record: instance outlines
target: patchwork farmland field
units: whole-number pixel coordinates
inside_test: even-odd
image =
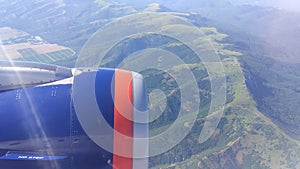
[[[4,27],[0,28],[0,39],[3,41],[12,39],[21,37],[25,37],[30,36],[28,33],[14,29],[13,29],[9,27]]]
[[[47,63],[52,63],[69,58],[75,57],[75,52],[69,49],[66,49],[52,52],[41,54],[36,53],[33,49],[29,48],[25,49],[22,49],[17,51],[24,57],[18,58],[15,60],[27,61],[31,61]]]
[[[7,27],[3,28],[0,28],[0,42],[1,46],[0,51],[0,60],[9,60],[30,61],[48,63],[55,63],[76,58],[76,52],[69,48],[55,44],[51,44],[45,41],[39,36],[32,36],[27,33]]]

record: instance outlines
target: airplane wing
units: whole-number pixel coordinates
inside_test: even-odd
[[[71,69],[66,68],[58,66],[39,63],[25,62],[18,62],[16,61],[12,62],[4,61],[0,61],[0,92],[2,91],[20,88],[22,87],[26,87],[39,85],[61,80],[64,79],[69,78],[73,76],[72,73]]]
[[[29,62],[12,62],[0,61],[0,166],[6,169],[35,169],[39,168],[44,169],[95,169],[108,168],[139,169],[148,168],[148,161],[147,157],[148,151],[148,126],[146,122],[148,118],[147,107],[147,100],[144,82],[142,76],[137,73],[123,70],[102,68],[98,69],[88,68],[74,69],[45,64]]]

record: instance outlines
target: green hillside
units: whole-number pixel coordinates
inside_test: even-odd
[[[289,48],[285,47],[290,38],[299,34],[296,24],[298,15],[290,15],[274,9],[246,5],[240,6],[235,6],[226,1],[212,1],[203,0],[202,7],[197,7],[198,1],[180,6],[182,2],[166,1],[167,7],[156,4],[146,7],[149,1],[136,5],[136,9],[128,5],[111,1],[94,0],[82,1],[65,0],[63,4],[42,0],[35,3],[31,2],[24,4],[21,0],[1,1],[0,7],[5,7],[7,11],[0,11],[0,26],[7,26],[27,32],[31,35],[37,35],[50,42],[68,47],[77,52],[76,55],[67,50],[39,55],[29,49],[22,49],[18,51],[23,56],[22,60],[49,62],[65,66],[73,67],[77,59],[73,57],[78,55],[77,66],[99,66],[115,68],[122,66],[131,70],[137,69],[149,65],[154,61],[162,63],[174,54],[187,64],[167,65],[164,70],[148,69],[141,72],[145,78],[148,94],[155,89],[159,88],[166,97],[166,106],[163,102],[165,98],[161,95],[154,95],[149,104],[151,110],[150,118],[154,119],[158,112],[163,111],[159,118],[150,123],[150,136],[156,136],[170,128],[179,115],[179,108],[183,107],[186,114],[176,125],[190,131],[186,137],[177,145],[165,153],[150,158],[150,168],[157,169],[192,169],[196,168],[219,169],[249,168],[254,169],[300,169],[300,136],[299,115],[300,83],[299,64],[280,62],[286,59],[296,60],[298,55],[297,41],[293,40]],[[209,109],[214,94],[211,86],[212,82],[219,82],[221,78],[218,70],[222,69],[217,60],[211,59],[217,53],[224,68],[226,83],[226,96],[225,109],[217,128],[209,139],[203,143],[199,143],[199,136],[208,116],[214,118],[219,109],[210,114]],[[199,91],[194,92],[200,95],[199,112],[190,112],[191,104],[180,102],[182,94],[179,88],[184,89],[192,87],[192,81],[184,76],[180,76],[184,81],[183,85],[176,81],[175,77],[169,74],[179,75],[187,67],[195,78]],[[188,47],[189,41],[185,42],[166,35],[166,33],[174,34],[177,38],[188,37],[207,61],[200,60],[192,49]],[[282,43],[272,44],[273,37],[281,37]],[[140,13],[145,7],[147,11],[162,11],[158,13]],[[192,122],[192,113],[198,113],[194,125]],[[187,11],[192,9],[193,13],[180,13],[179,9]],[[186,22],[197,25],[197,31]],[[196,96],[192,95],[190,102],[197,101]],[[105,57],[99,65],[99,56]],[[176,12],[171,12],[172,6],[176,8]],[[272,30],[272,25],[281,29]],[[100,33],[93,34],[100,28]],[[171,140],[161,140],[167,143]],[[132,32],[133,36],[126,36]],[[138,29],[141,33],[135,34]],[[125,60],[130,55],[131,59]],[[180,136],[182,131],[177,131]]]
[[[197,119],[194,125],[184,124],[187,127],[192,127],[191,131],[184,140],[172,149],[161,155],[150,158],[150,168],[229,168],[300,168],[300,149],[299,142],[283,132],[276,124],[257,109],[256,104],[248,90],[243,70],[239,61],[246,57],[244,53],[233,51],[228,39],[228,35],[219,33],[216,28],[208,27],[199,27],[203,35],[196,42],[203,52],[210,49],[206,42],[210,42],[218,53],[224,66],[227,82],[227,101],[225,111],[216,131],[210,139],[201,144],[198,141],[200,132],[203,127],[211,98],[210,82],[207,80],[208,76],[207,72],[202,63],[197,60],[193,59],[193,54],[182,44],[175,40],[173,40],[161,35],[151,34],[146,34],[130,37],[121,41],[112,48],[104,58],[102,66],[109,67],[117,67],[126,57],[144,49],[151,48],[156,48],[173,52],[187,63],[195,76],[201,91],[201,108]],[[166,108],[161,117],[150,124],[151,129],[150,134],[154,136],[168,129],[177,117],[180,97],[180,92],[178,86],[172,78],[159,71],[149,70],[141,73],[145,76],[148,92],[158,87],[163,90],[167,97],[168,103]],[[133,16],[127,24],[136,23],[145,28],[159,22],[165,23],[169,25],[181,24],[170,17],[166,17],[152,18],[149,24],[146,19],[143,23],[142,18]],[[90,46],[82,52],[84,53],[88,51],[88,55],[81,60],[87,64],[93,63],[92,60],[97,60],[98,48],[95,46]],[[138,57],[130,61],[132,65],[137,65],[142,63],[146,57],[156,57],[149,50]],[[186,34],[187,29],[182,29],[178,26],[168,26],[171,30],[180,34]],[[91,40],[92,44],[107,44],[101,40],[100,36]],[[180,71],[181,64],[169,69],[170,73]],[[160,101],[151,103],[151,107],[160,107]],[[123,31],[126,27],[120,27],[119,32]],[[186,86],[189,86],[189,81],[186,81]],[[188,107],[188,105],[180,105],[184,107]],[[210,66],[214,66],[213,62]]]
[[[299,141],[295,140],[284,133],[269,119],[256,109],[255,103],[250,96],[245,84],[245,79],[239,63],[235,57],[231,56],[229,59],[223,60],[228,80],[229,91],[234,94],[232,102],[227,104],[223,120],[225,124],[220,124],[212,139],[203,144],[197,142],[199,126],[204,123],[201,118],[188,137],[174,149],[161,156],[151,159],[155,162],[165,158],[169,159],[169,164],[156,166],[152,168],[174,168],[178,169],[199,168],[282,168],[300,168]],[[183,154],[190,153],[191,157]],[[175,158],[179,156],[180,158]]]

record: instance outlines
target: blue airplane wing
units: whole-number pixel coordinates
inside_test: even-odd
[[[51,65],[27,62],[0,62],[0,167],[7,169],[55,168],[72,169],[114,168],[131,169],[139,169],[148,168],[148,161],[146,157],[138,158],[139,154],[148,154],[148,142],[144,141],[143,145],[137,142],[137,138],[148,138],[148,124],[138,120],[147,121],[147,100],[143,78],[138,73],[116,69],[72,69]],[[79,116],[99,112],[105,118],[99,120],[98,115],[90,118],[90,123],[97,122],[90,132],[84,125],[84,120]],[[95,97],[98,111],[92,109],[89,92]],[[99,139],[108,146],[110,150],[100,145],[95,138]],[[103,124],[107,123],[114,130],[106,130]],[[119,133],[129,137],[125,140],[120,137]],[[80,82],[75,86],[75,82]]]

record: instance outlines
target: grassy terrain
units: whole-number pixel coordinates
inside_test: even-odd
[[[200,152],[194,155],[190,158],[181,162],[174,162],[171,164],[152,168],[235,168],[299,168],[299,141],[295,140],[284,133],[269,119],[256,109],[255,103],[250,96],[245,84],[245,80],[240,66],[234,57],[231,61],[227,60],[224,64],[226,69],[227,75],[230,80],[228,84],[235,93],[233,101],[228,104],[224,116],[227,119],[227,123],[223,127],[216,137],[211,139],[210,142],[217,140],[219,141],[218,145],[205,151]],[[185,139],[192,139],[188,137]]]
[[[261,49],[267,44],[252,33],[244,33],[250,30],[258,32],[262,29],[254,27],[275,16],[269,15],[265,16],[267,10],[248,6],[232,9],[228,4],[224,4],[224,9],[219,12],[220,6],[211,12],[215,5],[208,2],[209,10],[200,10],[206,17],[216,19],[220,17],[229,23],[213,21],[196,14],[183,15],[198,26],[202,33],[195,41],[200,49],[205,53],[211,49],[209,44],[213,45],[215,51],[219,54],[225,70],[227,85],[226,92],[227,100],[224,113],[216,130],[209,140],[200,144],[198,140],[207,115],[211,99],[211,88],[208,74],[204,64],[184,45],[178,41],[164,36],[145,34],[124,39],[114,46],[104,59],[103,66],[116,68],[127,56],[148,48],[156,48],[176,54],[187,64],[170,67],[168,71],[176,74],[187,66],[192,72],[196,79],[201,99],[199,113],[194,125],[185,122],[192,116],[186,116],[178,124],[192,130],[180,143],[170,150],[158,156],[150,158],[150,168],[186,169],[195,168],[227,169],[238,168],[267,168],[282,168],[295,169],[300,168],[299,124],[299,80],[298,65],[292,64],[282,64],[272,59],[267,59],[271,54]],[[86,41],[96,30],[115,18],[136,12],[133,8],[115,3],[99,1],[84,3],[80,2],[72,3],[67,2],[66,6],[40,1],[36,5],[36,10],[26,10],[33,4],[21,5],[18,0],[11,1],[13,2],[4,1],[0,6],[12,6],[5,12],[0,13],[2,23],[24,30],[32,34],[38,34],[51,42],[65,45],[78,52]],[[164,72],[155,70],[141,71],[145,78],[149,92],[153,89],[160,88],[166,96],[168,104],[160,117],[150,124],[150,135],[154,136],[168,129],[178,116],[179,107],[183,106],[188,113],[189,105],[181,105],[178,85],[173,77]],[[67,56],[73,56],[71,51],[66,50],[39,55],[30,49],[19,50],[25,60],[50,62],[66,66],[74,66],[76,59]],[[141,21],[141,18],[135,17],[128,24],[139,22],[140,26],[149,27],[163,23],[169,25],[160,30],[169,29],[181,35],[188,33],[195,34],[187,28],[178,26],[179,22],[169,17],[151,18],[151,22]],[[92,63],[97,67],[99,44],[105,46],[106,41],[98,40],[98,45],[88,50],[89,54],[85,61],[90,67]],[[150,104],[157,111],[161,110],[160,100],[158,99]],[[130,63],[135,65],[146,61],[141,56]],[[219,69],[214,62],[208,64],[212,70]],[[182,87],[189,87],[191,82],[187,78]],[[113,33],[123,32],[125,28],[121,27]],[[259,18],[257,22],[247,22],[252,18]],[[41,8],[45,4],[50,5],[49,9]],[[245,27],[245,32],[239,31],[241,27]],[[154,56],[146,50],[145,55]],[[277,58],[282,52],[275,53]],[[221,30],[229,35],[218,32]],[[11,5],[15,2],[20,5]],[[236,15],[241,13],[245,15]]]
[[[48,40],[48,42],[65,46],[70,47],[78,53],[88,38],[98,29],[113,18],[115,18],[136,12],[134,8],[112,2],[96,1],[92,0],[78,1],[74,2],[70,0],[64,0],[64,3],[59,3],[59,1],[54,1],[42,0],[37,2],[29,0],[14,0],[10,1],[1,1],[0,5],[0,9],[5,9],[0,11],[0,27],[7,26],[27,32],[32,35],[36,35],[37,34],[43,38]]]
[[[256,108],[256,104],[248,90],[243,70],[240,63],[241,58],[245,57],[243,53],[232,50],[232,45],[226,43],[228,36],[220,33],[215,28],[201,27],[202,36],[198,40],[199,48],[208,49],[208,45],[202,42],[210,41],[222,59],[226,74],[227,84],[227,102],[225,112],[217,129],[211,138],[207,141],[201,144],[198,141],[199,135],[205,121],[203,117],[207,114],[210,98],[205,94],[210,93],[210,85],[207,81],[208,76],[201,62],[197,62],[182,44],[176,42],[162,36],[145,35],[122,41],[113,48],[104,60],[104,66],[113,67],[117,66],[124,58],[137,51],[153,47],[171,51],[175,53],[188,63],[190,68],[196,76],[198,84],[202,92],[200,91],[202,108],[199,113],[199,116],[187,137],[172,149],[161,155],[150,158],[150,166],[153,168],[299,168],[300,151],[299,142],[292,138],[284,132],[271,120],[265,116]],[[156,135],[168,129],[177,117],[179,104],[180,93],[173,82],[172,78],[163,75],[165,73],[154,71],[145,71],[144,74],[149,91],[158,87],[162,88],[167,97],[169,104],[163,113],[160,118],[150,124],[151,128],[150,135]],[[180,71],[182,65],[176,65],[172,71]],[[142,59],[137,58],[132,65],[139,64]],[[164,22],[171,25],[173,21],[165,18]],[[173,27],[177,32],[184,31],[184,29],[175,29],[179,27]],[[183,122],[178,125],[187,125]],[[151,104],[159,104],[159,102],[154,102]],[[96,53],[91,50],[91,54]],[[214,63],[209,65],[213,67]],[[187,80],[186,85],[189,85]]]

